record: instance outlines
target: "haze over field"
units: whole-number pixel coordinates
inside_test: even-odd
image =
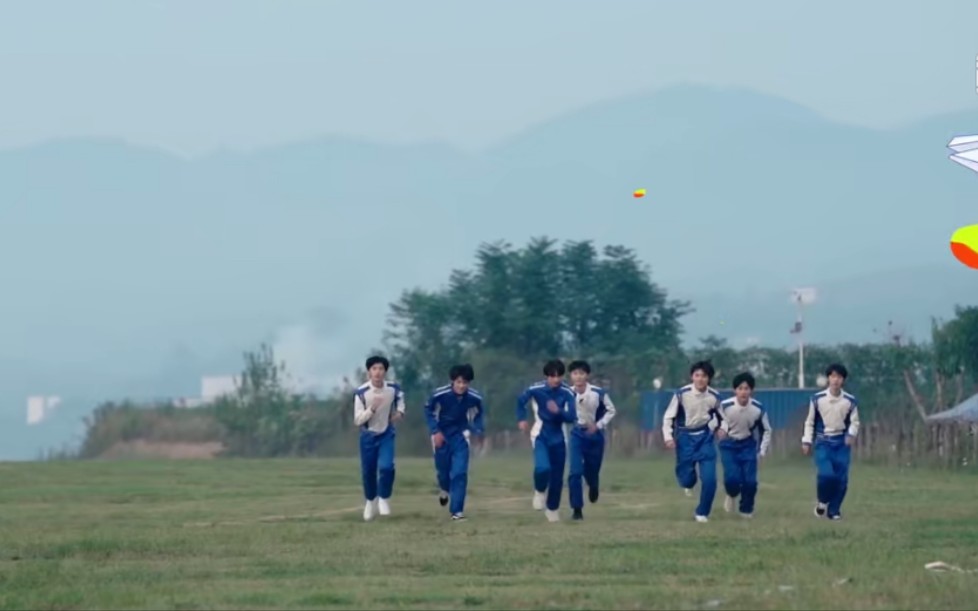
[[[948,316],[956,303],[976,303],[976,276],[949,256],[947,240],[957,226],[978,222],[978,177],[947,160],[945,145],[953,135],[978,130],[969,26],[978,20],[978,6],[963,4],[893,13],[878,1],[847,8],[846,23],[836,21],[832,2],[815,10],[757,2],[752,12],[710,3],[712,12],[633,1],[607,7],[571,2],[537,2],[525,10],[475,14],[448,3],[391,4],[378,16],[353,3],[294,3],[273,10],[267,2],[205,3],[57,3],[58,22],[50,20],[52,2],[0,7],[0,66],[8,76],[0,109],[11,121],[0,135],[0,338],[0,458],[26,458],[69,437],[95,400],[198,394],[201,375],[233,373],[243,350],[270,340],[298,374],[328,387],[351,370],[380,338],[389,302],[410,286],[438,287],[455,267],[468,267],[478,243],[503,239],[518,245],[535,235],[633,247],[671,295],[691,299],[698,311],[686,320],[688,342],[712,333],[735,343],[787,344],[794,315],[786,293],[793,286],[817,286],[820,298],[808,318],[811,342],[871,341],[890,319],[925,340],[931,316]],[[30,394],[63,396],[54,421],[28,429],[25,400]],[[823,44],[827,25],[833,26],[833,45]],[[649,190],[641,201],[630,197],[641,186]]]

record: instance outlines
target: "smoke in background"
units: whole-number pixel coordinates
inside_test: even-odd
[[[310,313],[301,320],[280,328],[275,334],[272,346],[277,360],[285,363],[290,383],[295,391],[325,396],[342,386],[342,379],[351,375],[361,363],[362,357],[370,347],[370,336],[358,334],[348,314],[332,308],[323,308]]]

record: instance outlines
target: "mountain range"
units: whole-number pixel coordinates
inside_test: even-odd
[[[0,458],[34,458],[38,448],[61,444],[50,435],[38,440],[22,431],[28,394],[62,395],[73,416],[58,435],[77,426],[77,416],[101,398],[195,395],[202,375],[234,372],[242,351],[266,340],[306,375],[335,380],[352,369],[379,340],[389,303],[408,287],[438,288],[453,268],[470,266],[479,243],[504,239],[517,246],[534,236],[630,246],[650,266],[654,280],[698,309],[686,321],[688,343],[712,333],[736,343],[787,344],[796,311],[788,302],[789,288],[816,286],[819,300],[806,311],[807,342],[870,341],[891,320],[926,340],[931,316],[949,317],[955,304],[978,303],[978,276],[952,259],[947,242],[957,226],[978,223],[978,176],[947,160],[946,143],[955,135],[978,132],[978,111],[930,118],[888,132],[834,123],[795,103],[743,90],[684,86],[601,103],[558,117],[474,155],[434,142],[399,147],[332,136],[250,152],[219,152],[192,159],[113,139],[65,139],[0,152],[0,329]],[[630,197],[636,188],[648,189],[644,199]]]

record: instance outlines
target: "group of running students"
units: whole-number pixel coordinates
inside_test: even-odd
[[[755,378],[750,372],[737,373],[732,380],[734,396],[725,400],[709,385],[716,372],[710,361],[699,361],[690,366],[690,383],[676,390],[665,412],[662,433],[665,446],[676,451],[676,479],[689,497],[698,480],[701,485],[694,520],[708,523],[717,490],[717,446],[720,451],[726,496],[723,509],[751,519],[758,488],[758,464],[770,448],[771,428],[765,407],[753,397]],[[516,411],[519,429],[530,436],[534,461],[532,506],[552,522],[558,522],[565,467],[569,459],[568,491],[573,520],[583,520],[585,484],[590,503],[598,502],[600,473],[605,447],[605,431],[617,412],[607,390],[590,383],[590,364],[578,359],[567,366],[556,358],[543,366],[544,380],[530,386],[518,397]],[[431,438],[441,506],[448,506],[452,521],[465,520],[464,508],[467,489],[471,438],[485,435],[483,397],[469,386],[475,377],[472,365],[460,364],[449,369],[450,383],[435,390],[425,404],[424,413]],[[856,397],[842,389],[849,374],[843,364],[830,364],[825,371],[827,388],[811,396],[801,444],[804,455],[813,455],[817,471],[815,516],[822,518],[841,520],[841,507],[847,491],[852,444],[860,429]],[[395,477],[395,424],[406,414],[402,387],[385,379],[390,365],[384,356],[372,356],[366,360],[368,380],[354,392],[354,424],[359,427],[362,484],[366,502],[363,515],[366,522],[391,513],[390,501]]]

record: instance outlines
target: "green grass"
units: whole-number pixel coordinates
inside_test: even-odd
[[[467,523],[451,523],[434,497],[433,468],[429,460],[400,459],[391,518],[365,524],[355,460],[311,460],[159,462],[71,462],[0,465],[0,607],[10,609],[416,608],[421,609],[589,608],[594,609],[911,609],[973,609],[978,599],[978,574],[930,573],[923,564],[939,560],[969,569],[978,567],[978,482],[974,475],[879,469],[856,464],[843,522],[818,521],[812,515],[813,477],[808,464],[764,465],[756,519],[748,521],[724,514],[720,495],[710,524],[693,523],[693,502],[676,489],[668,458],[629,461],[607,459],[601,501],[587,508],[585,522],[549,524],[529,506],[530,455],[518,458],[477,461],[473,464]]]

